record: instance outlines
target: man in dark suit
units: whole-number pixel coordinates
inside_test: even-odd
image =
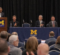
[[[10,27],[18,27],[19,26],[19,22],[17,21],[16,20],[16,16],[14,14],[13,16],[12,20],[13,19],[10,23]]]
[[[53,16],[52,15],[51,20],[49,23],[49,27],[58,27],[58,25],[56,21],[55,22],[55,17]]]
[[[0,7],[0,17],[4,17],[5,16],[3,12],[2,11],[2,7]]]
[[[44,21],[42,20],[43,18],[42,14],[41,16],[40,14],[38,19],[40,20],[36,21],[36,27],[44,27]]]
[[[52,30],[49,34],[49,39],[48,39],[44,42],[47,43],[49,45],[51,44],[49,43],[54,44],[55,44],[56,40],[56,38],[54,38],[55,35],[53,31]]]

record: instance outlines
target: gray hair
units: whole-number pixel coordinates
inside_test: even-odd
[[[43,19],[43,16],[42,15],[38,15],[41,16]]]
[[[12,43],[17,40],[18,35],[11,35],[9,38],[9,39],[10,44],[14,44]]]

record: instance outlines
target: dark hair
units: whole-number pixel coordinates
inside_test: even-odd
[[[58,36],[56,42],[56,44],[60,44],[60,36]]]
[[[8,37],[8,33],[5,31],[3,31],[0,33],[0,37],[3,39],[7,39]]]
[[[30,53],[31,51],[36,52],[37,51],[38,41],[36,37],[33,36],[31,37],[27,40],[26,46],[26,50]]]
[[[8,51],[8,46],[6,41],[0,38],[0,54],[7,53]]]

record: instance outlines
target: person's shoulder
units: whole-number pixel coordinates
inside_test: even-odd
[[[22,53],[22,55],[26,55],[26,51],[25,49]]]
[[[39,22],[39,20],[38,20],[35,22]]]
[[[26,50],[24,50],[23,53],[26,53]]]

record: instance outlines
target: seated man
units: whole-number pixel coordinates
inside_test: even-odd
[[[48,27],[58,27],[58,25],[56,21],[55,22],[55,17],[53,16],[52,15],[51,20],[48,25],[50,26]]]
[[[56,41],[56,39],[54,38],[54,32],[52,31],[49,33],[49,39],[46,40],[46,42],[50,46],[50,43],[52,43],[51,46],[52,44],[55,44]],[[52,43],[53,42],[53,43]]]
[[[13,55],[22,55],[22,50],[21,49],[16,47],[17,45],[18,47],[19,40],[17,35],[12,35],[9,37],[9,41],[10,45],[9,44],[10,48],[10,54]]]
[[[8,55],[10,48],[8,46],[6,41],[0,38],[0,55]]]
[[[41,15],[40,14],[38,19],[40,20],[36,21],[36,25],[34,26],[39,27],[44,27],[44,25],[43,16]]]
[[[10,27],[18,27],[19,26],[19,22],[17,21],[16,20],[16,16],[14,14],[13,16],[12,20],[13,19],[10,23]]]

